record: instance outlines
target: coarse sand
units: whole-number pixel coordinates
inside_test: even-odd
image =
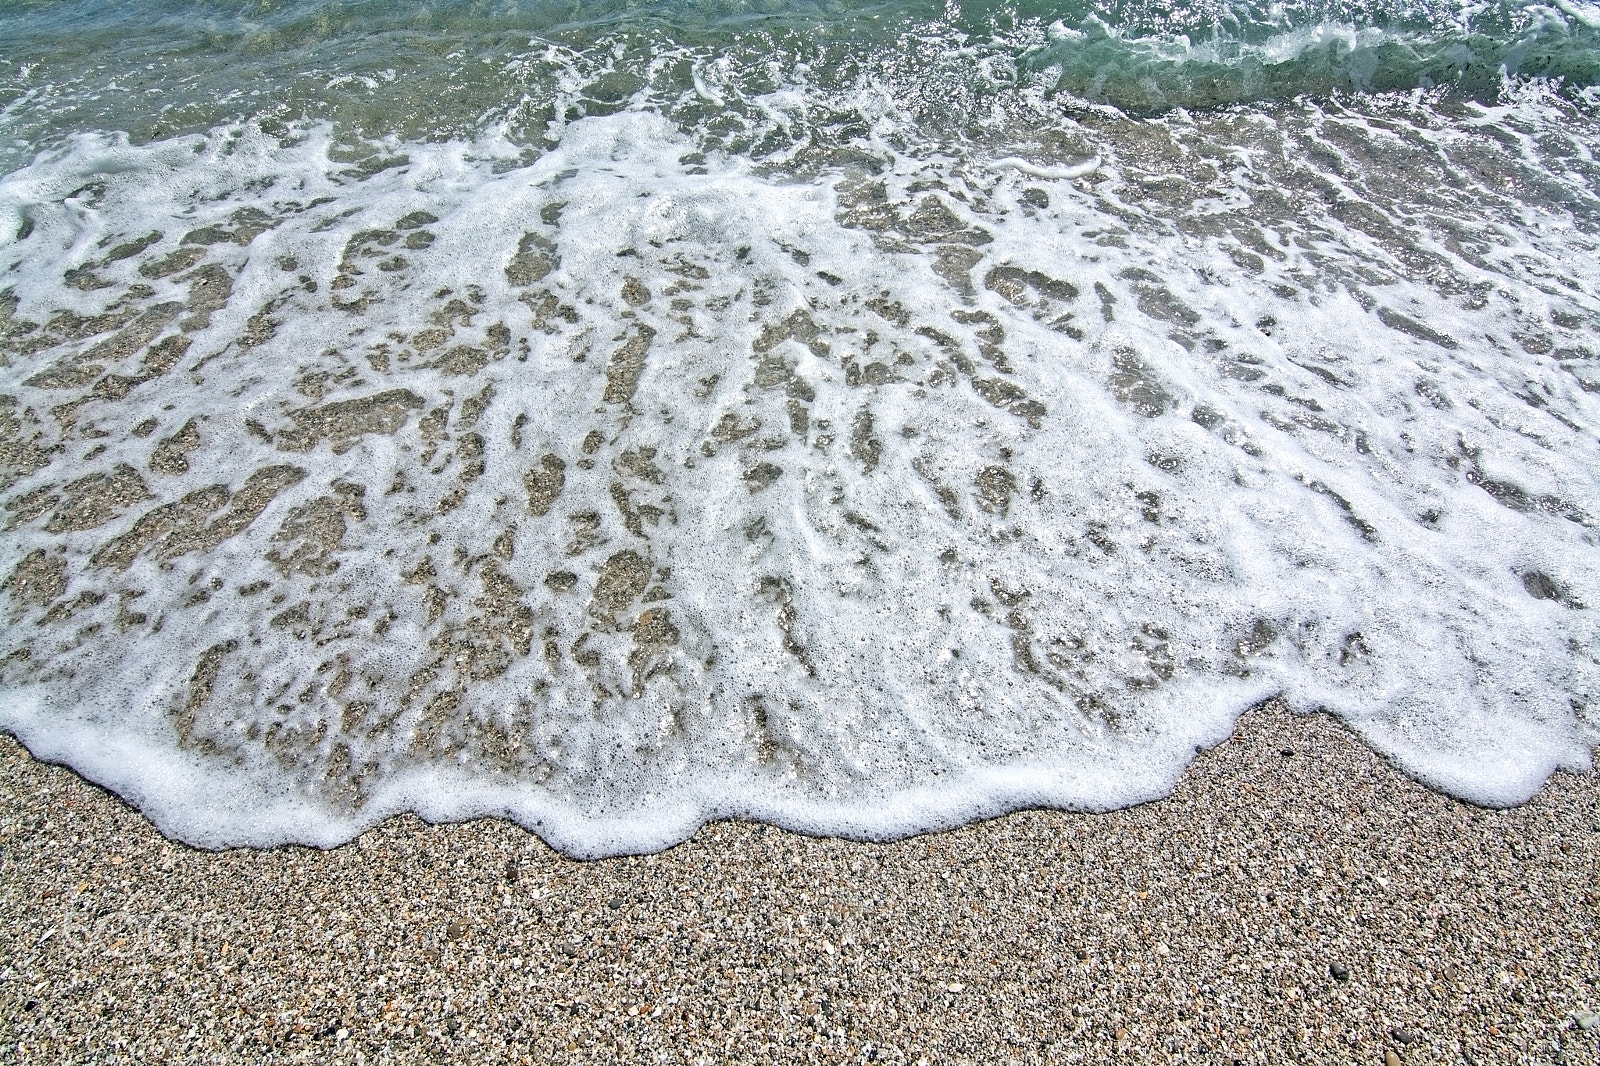
[[[115,797],[0,737],[0,979],[0,1062],[924,1062],[1600,1063],[1600,880],[1600,777],[1561,773],[1527,806],[1497,813],[1465,805],[1408,780],[1330,719],[1265,705],[1245,715],[1231,740],[1198,758],[1169,799],[1110,814],[1029,812],[886,845],[808,838],[757,824],[718,823],[662,855],[591,862],[568,861],[521,828],[489,819],[442,827],[398,817],[340,849],[203,852],[169,842]]]

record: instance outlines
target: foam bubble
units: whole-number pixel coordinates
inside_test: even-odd
[[[12,618],[0,639],[0,727],[128,797],[172,835],[202,845],[340,842],[397,810],[443,820],[503,814],[582,856],[665,848],[714,817],[749,816],[812,832],[888,838],[1034,805],[1106,809],[1156,797],[1250,705],[1279,693],[1300,710],[1326,708],[1419,778],[1480,804],[1519,803],[1555,768],[1587,766],[1596,684],[1595,273],[1581,177],[1561,171],[1589,122],[1546,94],[1462,121],[1425,107],[1379,115],[1313,106],[1078,125],[1041,104],[1029,126],[1062,142],[1051,152],[1014,140],[999,152],[910,137],[891,97],[796,86],[767,106],[848,153],[727,151],[719,130],[640,110],[566,122],[541,153],[504,140],[387,143],[354,166],[325,127],[276,138],[250,126],[146,145],[87,134],[0,180],[0,214],[29,231],[2,249],[6,523],[0,554]]]

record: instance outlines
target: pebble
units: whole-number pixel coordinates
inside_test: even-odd
[[[1319,1066],[1555,1060],[1549,1041],[1560,1031],[1566,1062],[1597,1066],[1592,909],[1582,901],[1600,885],[1600,850],[1551,843],[1581,838],[1600,810],[1600,775],[1557,774],[1527,807],[1492,816],[1406,781],[1330,719],[1261,711],[1242,720],[1238,737],[1198,757],[1170,799],[1106,815],[1033,811],[893,844],[855,844],[721,822],[661,855],[578,864],[555,855],[523,830],[490,821],[436,826],[400,817],[366,834],[373,847],[209,853],[174,847],[117,801],[0,738],[0,851],[6,855],[0,922],[10,935],[0,986],[0,1061],[180,1061],[196,1011],[215,1010],[217,1040],[247,1039],[259,1025],[283,1056],[415,1066],[442,1061],[572,1062],[584,1047],[629,1061],[671,1049],[686,1059],[916,1063],[1063,1061],[1091,1040],[1135,1063],[1170,1043],[1174,1060],[1253,1060],[1252,1034],[1327,1027],[1358,1038],[1274,1048],[1271,1061]],[[1134,963],[1182,981],[1181,1009],[1146,1014],[1147,982],[1123,983]],[[1290,743],[1304,772],[1279,778],[1261,771]],[[1446,925],[1419,944],[1438,913],[1480,916]],[[1509,862],[1508,826],[1534,858]],[[367,949],[319,956],[322,943]],[[1419,1041],[1405,1044],[1395,1026],[1415,1026]],[[1020,1032],[1038,1038],[1038,1052],[1015,1043]],[[121,867],[85,857],[124,854]],[[1517,986],[1538,1009],[1510,1000]]]

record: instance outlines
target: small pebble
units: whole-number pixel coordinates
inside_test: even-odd
[[[1421,1039],[1420,1035],[1414,1032],[1404,1029],[1397,1029],[1392,1031],[1392,1035],[1395,1040],[1401,1044],[1408,1045],[1417,1042]]]
[[[1439,798],[1400,778],[1327,718],[1295,719],[1265,734],[1247,718],[1256,746],[1232,755],[1238,739],[1198,758],[1171,800],[1108,815],[1030,813],[893,844],[855,844],[719,822],[683,846],[650,858],[571,863],[503,822],[430,827],[411,817],[365,835],[376,848],[209,853],[171,847],[112,800],[0,738],[0,844],[9,865],[0,914],[13,934],[0,1063],[31,1040],[40,1061],[64,1060],[98,1040],[140,1040],[151,1062],[182,1059],[189,1015],[236,996],[234,967],[243,955],[254,1017],[216,1015],[219,1039],[313,1040],[330,1062],[388,1042],[395,1066],[427,1062],[449,1042],[456,1058],[567,1062],[572,1042],[612,1043],[637,1058],[643,1041],[720,1061],[751,1061],[766,1042],[797,1041],[783,1058],[939,1066],[957,1006],[970,1061],[1005,1063],[1025,1026],[1051,1047],[1026,1058],[1054,1062],[1077,1051],[1065,1033],[1102,1024],[1128,1062],[1152,1060],[1169,1039],[1192,1061],[1227,1063],[1245,1039],[1207,1030],[1204,1015],[1157,1022],[1135,1010],[1147,990],[1117,985],[1120,928],[1149,919],[1148,953],[1188,988],[1184,1006],[1224,989],[1267,1032],[1316,1009],[1337,1031],[1364,1035],[1366,1051],[1311,1050],[1306,1061],[1373,1066],[1495,1066],[1518,1059],[1593,1065],[1600,999],[1589,986],[1596,881],[1573,858],[1548,861],[1546,841],[1572,839],[1600,803],[1600,776],[1559,775],[1517,815],[1536,858],[1514,870],[1530,894],[1506,893],[1501,818]],[[1471,925],[1442,924],[1415,962],[1434,974],[1439,998],[1398,993],[1386,978],[1419,951],[1418,926],[1435,910],[1474,915]],[[1318,776],[1270,784],[1259,768],[1291,744],[1300,758],[1341,771],[1332,785]],[[1299,973],[1322,950],[1326,977],[1287,996],[1278,982],[1237,981],[1240,972]],[[132,836],[142,851],[118,851],[146,880],[137,896],[112,883],[105,857]],[[314,955],[321,934],[377,949],[372,966]],[[1169,922],[1156,908],[1214,892],[1218,911],[1192,923]],[[1268,917],[1286,936],[1230,936],[1247,919],[1251,933],[1269,891],[1282,903]],[[464,1026],[436,1008],[445,992],[478,1014]],[[71,983],[117,950],[124,954],[91,985]],[[1298,907],[1300,892],[1327,888],[1327,907]],[[1542,947],[1538,968],[1521,974],[1522,944]],[[1394,1024],[1428,1026],[1409,1044]],[[71,822],[58,811],[65,794],[79,801]],[[1466,1030],[1454,1025],[1460,1005],[1476,1012]],[[885,1019],[896,1000],[922,1004]],[[532,1005],[553,1024],[528,1025]],[[100,1013],[113,998],[129,1010]],[[336,1003],[352,1021],[326,1016]],[[1258,793],[1240,793],[1245,773]]]

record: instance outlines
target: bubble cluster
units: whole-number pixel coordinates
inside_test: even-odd
[[[387,145],[371,165],[352,165],[322,126],[279,137],[252,126],[140,145],[87,134],[0,181],[0,327],[1,727],[128,797],[171,834],[202,845],[340,842],[399,809],[443,819],[503,814],[583,856],[666,847],[715,816],[752,816],[808,831],[888,838],[1034,804],[1106,809],[1155,797],[1249,705],[1274,694],[1333,713],[1419,778],[1482,804],[1521,802],[1558,766],[1584,766],[1596,737],[1600,380],[1592,120],[1541,92],[1497,108],[1285,106],[1141,120],[1037,112],[1036,140],[981,147],[917,138],[891,100],[795,88],[791,112],[821,111],[842,151],[760,157],[715,149],[715,133],[642,109],[566,122],[539,153],[499,139]]]

